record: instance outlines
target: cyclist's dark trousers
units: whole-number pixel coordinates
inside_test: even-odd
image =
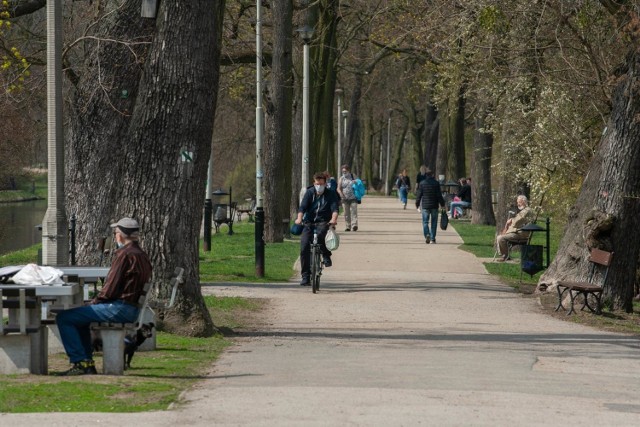
[[[304,226],[301,236],[301,250],[300,254],[301,266],[301,277],[309,277],[310,273],[310,258],[311,252],[310,248],[313,241],[313,227],[309,226]],[[328,225],[318,227],[318,241],[319,241],[323,256],[330,257],[332,253],[325,247],[325,237],[328,230]]]

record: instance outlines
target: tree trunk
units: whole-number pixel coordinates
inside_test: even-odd
[[[343,157],[346,164],[352,164],[354,158],[356,146],[356,141],[359,137],[360,131],[359,113],[362,95],[363,77],[360,73],[354,76],[354,84],[347,119],[347,135],[344,142],[344,150]]]
[[[566,228],[555,259],[538,283],[538,290],[547,289],[558,280],[575,280],[585,277],[589,264],[587,260],[589,249],[594,247],[615,252],[604,287],[604,299],[610,301],[612,309],[623,309],[628,312],[632,311],[633,288],[640,249],[640,240],[634,237],[640,228],[639,204],[640,184],[640,102],[640,54],[635,49],[628,57],[625,67],[621,71],[613,94],[612,111],[607,128],[583,184],[576,204],[571,210]]]
[[[374,166],[373,157],[374,131],[373,133],[373,118],[369,114],[364,123],[364,132],[363,141],[364,145],[363,150],[363,166],[361,174],[362,178],[369,186],[373,181],[373,172],[372,170]]]
[[[338,0],[320,0],[313,8],[312,14],[316,17],[315,22],[315,40],[312,44],[310,53],[311,59],[310,98],[310,177],[316,172],[323,171],[330,165],[335,165],[335,147],[333,119],[335,90],[337,71],[337,42]]]
[[[475,129],[473,145],[472,168],[472,201],[473,211],[472,224],[494,225],[496,224],[492,201],[491,165],[492,157],[493,135],[490,131],[484,130],[487,113],[486,109],[480,107],[475,120]]]
[[[436,167],[434,170],[434,175],[438,180],[439,175],[444,175],[446,180],[455,179],[448,175],[450,174],[448,166],[449,149],[451,136],[450,127],[450,107],[446,102],[443,108],[440,109],[439,114],[440,120],[445,126],[439,126],[438,144],[436,152]]]
[[[292,96],[292,13],[293,5],[291,0],[274,0],[271,5],[274,23],[273,48],[270,89],[266,97],[266,136],[263,151],[265,182],[270,183],[264,189],[265,224],[264,235],[265,241],[270,243],[283,241],[284,233],[282,220],[290,217],[289,213],[291,189],[291,177],[282,171],[291,171]]]
[[[428,99],[426,107],[426,112],[424,128],[424,155],[423,164],[433,171],[436,169],[436,162],[438,150],[439,126],[439,121],[440,123],[437,107]]]
[[[185,283],[174,307],[164,318],[164,329],[185,335],[208,336],[214,332],[213,323],[200,292],[198,244],[217,93],[222,22],[224,2],[212,4],[205,0],[195,0],[190,2],[161,2],[156,21],[139,25],[140,2],[127,2],[121,11],[116,11],[109,22],[101,23],[101,28],[110,39],[139,40],[147,25],[155,25],[155,32],[145,55],[133,57],[114,43],[111,49],[98,49],[87,63],[89,71],[81,80],[75,105],[80,114],[72,123],[68,171],[76,196],[70,203],[82,218],[88,219],[84,234],[79,237],[81,248],[90,252],[96,237],[101,235],[111,220],[130,215],[141,223],[142,245],[152,261],[155,281],[159,281],[161,297],[168,294],[168,279],[176,266],[185,268]],[[189,51],[189,61],[184,60],[185,51]],[[87,182],[81,180],[93,174]]]
[[[466,159],[465,150],[465,127],[464,123],[465,109],[465,86],[461,84],[456,101],[454,115],[452,118],[453,123],[450,148],[451,148],[449,159],[453,162],[450,167],[456,180],[463,177],[466,177],[466,167],[465,163]]]

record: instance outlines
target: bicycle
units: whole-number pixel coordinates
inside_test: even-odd
[[[318,239],[318,227],[326,225],[326,223],[317,223],[315,224],[307,224],[307,226],[313,227],[313,240],[311,244],[310,269],[310,278],[312,291],[315,295],[320,287],[320,277],[322,274],[323,267],[322,256],[322,251]]]

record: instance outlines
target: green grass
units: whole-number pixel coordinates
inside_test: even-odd
[[[254,231],[254,223],[243,222],[234,224],[234,235],[228,236],[226,226],[221,226],[221,232],[212,235],[211,252],[200,251],[200,276],[201,282],[236,282],[240,281],[253,282],[280,282],[287,281],[293,276],[293,265],[299,254],[299,240],[291,240],[281,243],[265,244],[264,278],[256,278]]]
[[[464,242],[461,249],[471,253],[480,258],[493,258],[495,251],[495,240],[496,230],[495,226],[475,225],[468,222],[454,221],[450,223],[460,235]],[[518,289],[522,279],[522,283],[531,285],[536,284],[543,271],[531,276],[525,272],[521,274],[520,263],[509,263],[485,262],[484,264],[488,272],[501,278],[502,280]],[[560,226],[555,228],[551,220],[550,233],[550,255],[552,260],[557,251],[563,230]],[[534,233],[531,244],[546,246],[546,233],[542,231]],[[520,255],[519,250],[512,251],[512,256],[517,259]],[[543,256],[545,265],[547,265],[546,254],[546,248]],[[542,227],[546,227],[544,220],[538,222]]]
[[[22,413],[27,412],[135,412],[166,409],[171,402],[176,402],[182,392],[207,375],[211,365],[230,342],[220,335],[208,338],[185,337],[159,332],[157,336],[157,350],[152,352],[137,352],[132,362],[132,368],[126,371],[124,376],[109,376],[67,377],[28,375],[14,375],[0,376],[0,412]],[[216,317],[216,313],[224,311],[234,323],[234,313],[255,312],[261,308],[261,303],[236,297],[216,297],[206,296],[205,301],[220,328],[227,328],[234,325]],[[51,374],[67,368],[65,355],[54,355],[49,357]],[[95,359],[100,366],[100,356]]]
[[[44,174],[30,174],[16,178],[17,190],[6,190],[0,191],[0,202],[9,202],[27,200],[33,199],[35,197],[43,199],[46,199],[48,190],[48,177],[46,173]],[[35,194],[32,190],[33,183],[35,183]]]
[[[0,255],[0,266],[15,265],[23,265],[37,262],[37,252],[42,247],[41,243],[28,247],[28,248],[13,252],[4,255]]]

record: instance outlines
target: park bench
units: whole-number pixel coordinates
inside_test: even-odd
[[[249,218],[249,222],[254,222],[254,218],[256,207],[256,200],[253,198],[245,200],[250,203],[242,204],[237,207],[236,212],[238,222],[242,222],[242,215],[247,214]]]
[[[173,306],[176,296],[178,286],[183,283],[184,268],[176,268],[171,278],[170,285],[172,287],[170,301],[156,301],[152,303],[149,300],[149,296],[152,292],[152,283],[150,280],[144,287],[143,293],[139,299],[138,306],[140,310],[138,317],[135,323],[125,323],[103,322],[91,324],[91,329],[95,331],[99,331],[103,345],[103,370],[104,374],[117,375],[122,375],[124,371],[124,364],[125,336],[127,332],[134,332],[141,328],[144,323],[148,323],[154,319],[148,319],[150,309],[153,315],[152,307],[158,309],[167,309]]]
[[[588,276],[587,281],[559,281],[557,286],[558,298],[558,304],[555,310],[556,312],[561,308],[566,309],[563,304],[563,299],[565,299],[567,292],[570,299],[570,305],[567,314],[575,313],[574,304],[577,297],[583,295],[583,303],[581,310],[587,307],[592,313],[601,314],[601,302],[603,290],[603,286],[594,283],[594,280],[599,270],[602,277],[602,285],[606,282],[609,267],[613,256],[613,252],[609,252],[595,248],[591,248],[589,259],[591,264]],[[595,307],[592,307],[589,302],[589,296],[593,296],[595,300]]]

